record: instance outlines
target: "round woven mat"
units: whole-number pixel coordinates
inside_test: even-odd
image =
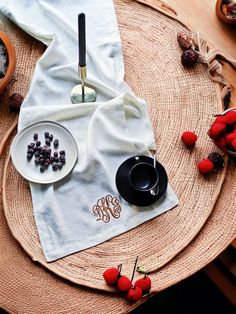
[[[176,21],[160,13],[131,1],[115,0],[118,22],[122,40],[126,74],[125,79],[137,95],[145,99],[148,103],[150,116],[156,136],[158,159],[166,168],[170,183],[180,200],[179,205],[166,213],[122,235],[95,247],[69,256],[54,262],[47,263],[42,252],[34,221],[30,193],[28,183],[18,174],[9,160],[6,163],[3,186],[4,209],[8,224],[12,233],[32,259],[39,262],[53,272],[75,283],[103,290],[111,290],[105,285],[101,274],[107,268],[123,263],[123,273],[130,276],[132,272],[135,257],[139,256],[138,265],[153,273],[158,278],[159,272],[155,272],[167,263],[188,245],[199,232],[207,220],[213,209],[223,183],[226,169],[220,173],[205,177],[199,174],[196,167],[196,163],[216,149],[206,134],[214,114],[222,111],[217,86],[210,81],[206,73],[206,69],[202,64],[198,64],[194,69],[186,70],[181,66],[180,59],[181,52],[176,41],[176,33],[185,28]],[[187,150],[180,141],[180,134],[186,130],[195,131],[199,137],[196,147],[191,150]],[[180,275],[178,271],[174,271],[171,277],[172,283],[177,281],[185,275]],[[154,291],[162,288],[154,281]],[[171,283],[167,281],[162,285],[167,285]]]

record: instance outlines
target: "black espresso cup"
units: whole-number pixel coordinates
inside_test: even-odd
[[[146,162],[139,162],[132,167],[129,173],[129,181],[132,188],[140,192],[151,192],[157,189],[159,179],[159,175],[155,167],[152,165]]]

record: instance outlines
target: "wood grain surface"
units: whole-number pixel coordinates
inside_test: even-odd
[[[178,14],[180,18],[183,17],[183,20],[190,24],[203,35],[204,38],[207,39],[208,43],[214,47],[223,51],[231,55],[236,60],[236,25],[230,25],[226,24],[219,20],[215,12],[216,0],[164,0],[164,2],[173,8]],[[154,2],[157,0],[148,0]]]

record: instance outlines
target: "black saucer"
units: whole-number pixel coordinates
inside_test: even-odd
[[[116,176],[116,184],[118,191],[124,200],[133,205],[140,206],[147,206],[152,204],[156,202],[166,192],[168,180],[167,174],[163,166],[158,162],[156,162],[156,167],[159,174],[159,191],[157,195],[153,195],[149,192],[139,192],[132,188],[129,182],[129,174],[130,170],[138,161],[150,163],[153,166],[153,158],[146,156],[134,156],[124,161],[120,166],[117,171]]]

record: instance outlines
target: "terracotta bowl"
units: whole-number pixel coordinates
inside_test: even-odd
[[[226,10],[227,4],[230,4],[230,2],[234,2],[234,0],[227,0],[229,1],[223,0],[217,0],[215,8],[216,14],[221,21],[228,24],[236,24],[236,19],[231,17],[228,15],[227,14],[227,8]]]
[[[5,75],[3,78],[0,78],[0,94],[3,92],[7,85],[10,81],[15,70],[16,64],[16,58],[15,49],[11,42],[9,38],[5,33],[0,31],[0,38],[2,42],[5,46],[8,54],[8,64]]]

